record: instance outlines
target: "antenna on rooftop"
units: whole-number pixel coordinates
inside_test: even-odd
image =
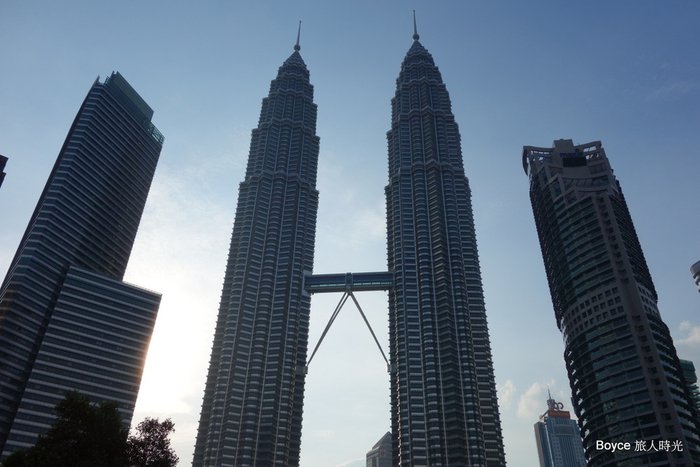
[[[414,29],[413,40],[419,40],[419,36],[417,32],[417,30],[416,15],[415,10],[413,10],[413,17]]]
[[[293,50],[298,51],[300,50],[300,38],[301,22],[302,24],[301,20],[299,21],[298,30],[296,43]]]

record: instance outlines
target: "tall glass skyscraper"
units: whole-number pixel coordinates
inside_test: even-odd
[[[580,430],[576,421],[571,419],[569,411],[563,411],[563,404],[554,400],[550,395],[547,401],[548,409],[534,426],[535,436],[537,445],[540,467],[586,467],[586,462],[580,434]]]
[[[0,290],[0,450],[3,458],[16,449],[33,445],[38,435],[46,431],[54,420],[53,408],[69,390],[79,390],[94,401],[109,400],[117,402],[125,424],[130,424],[146,354],[161,295],[121,282],[124,274],[164,139],[151,122],[153,111],[119,73],[114,73],[102,83],[95,81],[75,118]]]
[[[245,179],[240,185],[239,196],[194,454],[193,466],[297,466],[299,458],[310,304],[310,295],[303,290],[304,274],[312,271],[318,199],[316,184],[319,138],[315,135],[317,111],[307,68],[300,54],[298,41],[294,51],[279,69],[277,76],[271,83],[269,95],[263,100],[258,127],[253,130]]]
[[[652,465],[657,466],[700,465],[698,417],[685,384],[678,357],[668,329],[662,320],[657,307],[657,295],[624,196],[600,141],[574,146],[571,140],[556,140],[553,148],[523,147],[523,166],[530,179],[530,195],[557,323],[565,342],[564,356],[572,390],[573,405],[579,420],[588,466]],[[621,443],[614,452],[607,443]]]
[[[391,420],[394,439],[394,464],[404,466],[437,465],[505,465],[505,460],[471,203],[471,191],[464,171],[459,130],[452,113],[449,95],[431,55],[421,44],[417,33],[402,64],[392,104],[392,123],[388,133],[389,183],[385,190],[387,204],[388,267],[394,274],[394,286],[389,292],[391,374]]]

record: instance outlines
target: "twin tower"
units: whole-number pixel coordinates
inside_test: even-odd
[[[388,256],[388,272],[366,274],[366,281],[354,280],[348,273],[340,284],[333,275],[311,276],[319,195],[316,187],[319,141],[315,131],[317,114],[309,72],[299,52],[298,39],[292,54],[281,66],[262,105],[258,127],[253,130],[245,178],[241,184],[194,454],[193,466],[297,466],[299,462],[311,292],[340,289],[348,293],[371,285],[374,276],[389,295],[391,410],[394,465],[505,465],[505,461],[468,181],[465,175],[458,126],[451,111],[450,98],[437,67],[416,33],[401,68],[392,105],[391,129],[388,133],[389,180],[386,189]]]

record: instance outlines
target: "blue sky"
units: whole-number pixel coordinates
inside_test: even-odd
[[[528,182],[521,165],[522,145],[550,146],[555,138],[572,138],[577,144],[601,139],[625,194],[660,297],[659,306],[681,355],[700,364],[700,299],[687,268],[700,258],[698,191],[700,184],[700,27],[700,4],[694,1],[480,2],[443,1],[273,2],[25,2],[6,0],[0,4],[0,153],[10,157],[0,195],[0,271],[5,272],[77,109],[95,78],[119,70],[155,111],[154,122],[167,137],[125,280],[164,293],[135,415],[137,421],[146,416],[171,417],[176,423],[175,445],[184,466],[190,461],[239,184],[243,178],[251,131],[256,126],[261,102],[279,66],[292,51],[298,19],[303,20],[301,52],[309,68],[319,110],[317,132],[321,139],[318,187],[320,193],[315,272],[386,270],[383,189],[387,181],[385,134],[390,124],[390,102],[402,59],[412,42],[411,10],[416,8],[422,44],[432,53],[448,87],[461,133],[466,172],[470,179],[508,464],[523,467],[537,464],[532,425],[545,409],[546,387],[570,409],[561,335],[556,327],[528,196]],[[353,465],[389,428],[389,384],[384,363],[358,313],[349,305],[342,311],[313,362],[307,380],[302,451],[302,467]],[[388,341],[386,296],[381,292],[358,295],[385,349]],[[340,296],[317,296],[313,298],[310,343],[314,345]]]

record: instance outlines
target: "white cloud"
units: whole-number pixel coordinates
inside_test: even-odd
[[[694,325],[689,321],[686,320],[681,322],[679,326],[679,330],[685,337],[676,340],[675,343],[679,345],[690,346],[700,346],[700,325]]]
[[[502,409],[508,409],[511,407],[513,398],[515,394],[516,387],[512,380],[508,379],[502,384],[498,386],[497,391],[499,403],[499,407]]]
[[[532,420],[536,419],[539,414],[542,410],[543,402],[545,399],[544,392],[546,388],[543,384],[536,382],[531,385],[524,394],[521,395],[518,402],[517,413],[518,417]]]
[[[548,391],[551,393],[553,398],[557,400],[570,400],[563,391],[556,390],[556,383],[553,379],[547,382],[535,382],[519,397],[517,410],[517,414],[519,418],[535,421],[547,408],[546,403],[548,396]]]

